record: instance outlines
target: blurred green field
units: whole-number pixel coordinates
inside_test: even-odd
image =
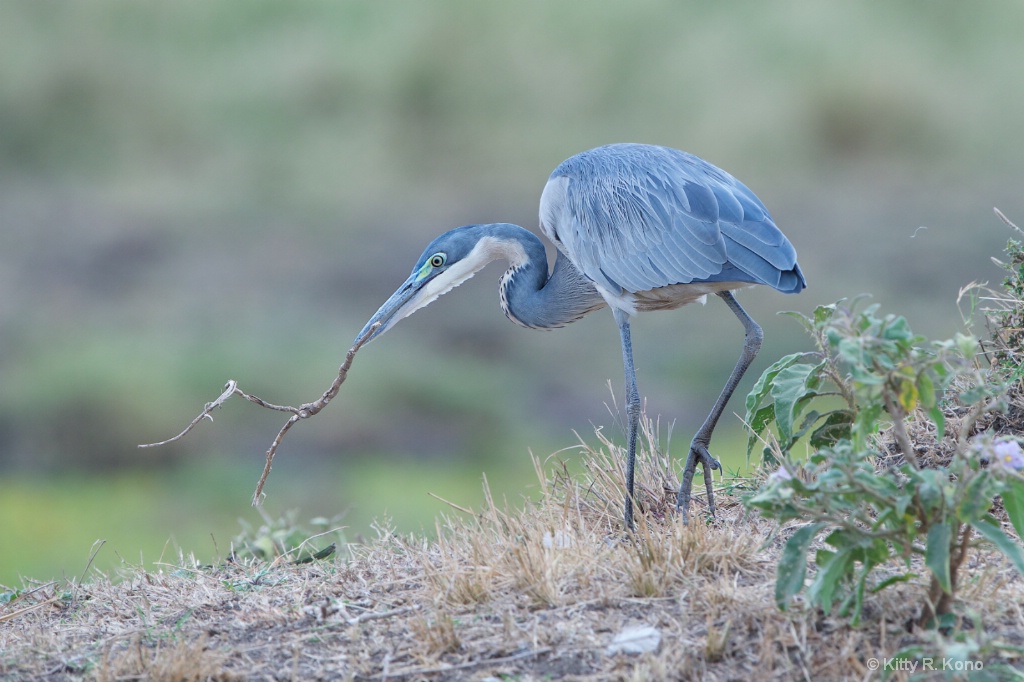
[[[535,230],[540,189],[554,165],[575,152],[617,140],[683,147],[727,169],[757,191],[797,248],[811,288],[798,297],[744,291],[743,302],[765,328],[766,342],[751,375],[807,343],[796,324],[775,314],[866,293],[927,336],[948,337],[962,324],[954,300],[964,283],[1001,277],[990,261],[1009,236],[990,209],[1024,221],[1021,63],[1024,4],[1005,0],[981,4],[944,0],[926,3],[593,1],[492,3],[457,1],[168,2],[16,0],[0,6],[0,581],[79,573],[95,538],[110,540],[100,557],[155,560],[171,536],[184,550],[212,556],[211,532],[222,547],[252,513],[247,502],[279,415],[231,403],[182,443],[148,451],[134,447],[175,434],[231,378],[270,401],[293,404],[314,399],[328,386],[355,333],[405,276],[426,242],[448,227],[474,222],[511,221]],[[310,516],[349,512],[355,534],[388,509],[405,531],[433,527],[433,491],[472,505],[482,471],[513,500],[534,479],[526,450],[545,456],[602,427],[619,433],[605,406],[622,391],[619,340],[606,311],[549,335],[509,326],[498,308],[495,266],[362,351],[336,403],[289,434],[271,480],[269,506]],[[640,384],[651,414],[673,422],[677,450],[701,422],[742,345],[741,331],[723,306],[639,317],[633,334]],[[718,454],[742,453],[736,396]]]
[[[246,493],[250,495],[261,468],[257,465],[248,469],[201,466],[182,467],[169,475],[139,471],[104,476],[26,477],[0,483],[0,518],[19,520],[0,536],[0,556],[5,557],[0,574],[0,585],[20,586],[23,577],[38,580],[82,577],[95,541],[105,541],[91,567],[114,577],[121,562],[153,570],[162,562],[174,564],[182,553],[205,563],[224,560],[230,552],[232,539],[242,531],[240,519],[257,528],[265,522],[257,510],[247,508]],[[302,500],[302,508],[294,508],[299,523],[308,526],[309,518],[340,516],[336,525],[344,528],[346,538],[372,537],[371,522],[388,519],[405,531],[433,531],[433,518],[448,507],[427,493],[469,505],[478,505],[482,495],[468,492],[481,489],[481,473],[463,469],[440,469],[415,462],[406,463],[400,471],[364,461],[344,471],[334,466],[313,476],[271,476],[264,511],[274,519],[291,510],[282,508],[279,499]],[[509,495],[511,501],[529,493],[531,481],[523,471],[492,472],[494,491]],[[337,506],[342,495],[347,508]]]
[[[21,476],[0,481],[0,519],[13,520],[0,535],[0,585],[20,586],[25,578],[38,581],[83,576],[87,567],[115,577],[123,564],[157,570],[162,562],[174,565],[182,554],[206,563],[225,560],[245,521],[254,528],[266,523],[260,512],[246,505],[262,465],[255,459],[251,466],[194,463],[168,472],[134,470],[105,476]],[[494,499],[519,507],[538,492],[538,481],[528,452],[518,456],[488,459],[484,470],[471,463],[443,463],[412,459],[399,462],[364,458],[345,466],[327,465],[302,473],[294,454],[281,457],[268,480],[263,512],[275,520],[294,510],[301,526],[316,517],[335,519],[347,539],[356,541],[374,537],[376,524],[388,523],[401,532],[434,535],[434,519],[441,514],[462,514],[443,501],[474,510],[482,508],[484,475]],[[729,472],[744,468],[742,432],[725,428],[715,441],[729,455],[722,462]],[[577,473],[579,448],[571,447],[550,456],[540,456],[545,470],[566,468]],[[96,541],[104,541],[90,565],[89,560]],[[686,442],[675,441],[675,451],[680,458]],[[592,447],[598,444],[593,434],[581,434]],[[282,507],[282,499],[301,506]]]

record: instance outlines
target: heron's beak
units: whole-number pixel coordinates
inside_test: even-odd
[[[414,312],[427,303],[420,303],[418,295],[422,288],[422,281],[419,277],[419,273],[414,273],[378,310],[367,323],[356,338],[356,342],[366,337],[363,343],[368,343],[393,327],[396,323]],[[376,329],[370,332],[372,326],[381,323]]]
[[[440,272],[425,261],[380,308],[364,327],[356,339],[357,344],[362,338],[364,343],[368,343],[393,327],[396,323],[420,309],[428,305],[442,295],[450,291],[470,278],[490,261],[495,258],[494,249],[481,248],[478,246],[467,256],[458,260]],[[372,331],[371,327],[380,322],[379,327]],[[481,240],[481,244],[485,244],[485,240]]]

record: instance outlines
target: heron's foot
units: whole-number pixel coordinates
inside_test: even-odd
[[[688,515],[692,492],[692,484],[698,461],[702,467],[707,494],[708,508],[713,519],[716,509],[714,501],[712,471],[722,469],[720,463],[710,453],[706,444],[694,441],[691,445],[684,470],[682,482],[677,496],[677,509],[681,510],[684,522],[688,522]]]

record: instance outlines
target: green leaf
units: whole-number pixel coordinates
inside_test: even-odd
[[[801,353],[786,356],[780,359],[767,368],[758,379],[754,386],[746,398],[745,406],[747,415],[745,420],[750,423],[752,414],[764,401],[770,394],[773,383],[776,377],[781,370],[798,362],[805,356]]]
[[[852,595],[853,607],[853,611],[851,617],[851,624],[854,628],[859,626],[862,609],[867,577],[874,566],[865,565],[862,569],[860,577],[857,581]],[[850,600],[848,599],[846,603],[848,605]]]
[[[775,407],[775,419],[780,441],[791,444],[795,439],[793,425],[810,397],[817,395],[816,388],[820,381],[820,370],[825,365],[824,361],[814,365],[804,363],[791,365],[780,370],[775,378],[771,391]]]
[[[994,482],[991,475],[983,472],[974,475],[964,483],[959,483],[962,490],[959,495],[959,503],[957,507],[957,515],[961,521],[968,522],[984,517],[991,507],[994,495]]]
[[[1011,522],[1019,537],[1024,539],[1024,480],[1017,478],[1012,478],[1007,481],[1008,487],[1002,494],[1003,503]]]
[[[917,573],[909,572],[907,573],[894,575],[880,582],[870,590],[872,593],[876,593],[894,584],[910,581],[917,577]]]
[[[1019,543],[1005,534],[999,526],[997,521],[990,516],[986,516],[969,523],[980,535],[994,544],[1004,555],[1008,557],[1018,571],[1024,576],[1024,550]]]
[[[845,337],[840,339],[836,350],[839,357],[845,362],[855,367],[861,367],[867,364],[867,357],[862,340],[858,338],[853,338]]]
[[[762,456],[762,465],[772,469],[779,467],[781,463],[775,454],[772,447],[767,446],[762,449],[761,458]]]
[[[816,563],[818,570],[808,589],[807,597],[813,605],[820,606],[826,614],[831,612],[835,591],[852,572],[854,557],[848,547],[835,552],[827,550],[819,550],[816,554]]]
[[[943,411],[936,405],[929,410],[929,415],[936,426],[936,441],[941,443],[944,437],[945,421],[945,417]]]
[[[952,530],[950,523],[946,521],[931,526],[928,531],[925,559],[925,564],[937,579],[943,591],[949,595],[952,591],[950,568],[950,546]]]
[[[930,516],[942,509],[946,501],[946,488],[948,484],[948,475],[934,469],[924,469],[919,471],[908,472],[912,482],[916,483],[917,495],[924,512]]]
[[[885,328],[882,334],[882,338],[890,340],[901,340],[905,341],[913,339],[913,335],[911,331],[908,323],[905,317],[901,316],[892,319],[886,318],[889,323]]]
[[[967,359],[973,359],[979,352],[979,342],[975,337],[958,332],[953,338],[961,355]]]
[[[904,378],[900,380],[898,399],[900,405],[904,410],[906,414],[912,413],[916,407],[918,400],[919,393],[914,381]]]
[[[837,304],[819,305],[813,312],[813,318],[815,326],[820,328],[827,322],[831,321],[837,309]]]
[[[819,420],[822,415],[816,410],[812,410],[805,414],[795,435],[797,439],[801,437]]]
[[[791,598],[803,589],[806,570],[807,552],[811,542],[825,524],[821,523],[814,523],[803,527],[794,532],[785,545],[777,570],[777,578],[775,596],[777,605],[781,610],[785,610]]]
[[[936,407],[937,402],[935,384],[927,372],[923,371],[917,377],[917,389],[922,407],[927,410],[931,410]]]
[[[870,544],[870,539],[866,537],[862,532],[849,529],[836,529],[825,538],[826,543],[837,549],[844,550],[862,550]]]
[[[880,420],[884,407],[879,401],[862,406],[858,411],[851,432],[854,448],[858,450],[866,450],[869,446],[870,439],[878,433]]]
[[[769,423],[774,420],[775,414],[774,404],[769,404],[759,408],[752,416],[748,412],[747,419],[748,428],[750,432],[747,445],[747,454],[748,462],[752,451],[755,446],[759,441],[759,437],[764,431]]]
[[[820,426],[811,433],[810,440],[810,445],[815,448],[819,448],[831,446],[841,439],[849,437],[854,415],[850,410],[843,409],[831,412]]]
[[[857,557],[868,567],[867,570],[871,570],[871,567],[883,563],[889,559],[891,552],[889,543],[880,538],[873,538],[864,553],[864,557]]]
[[[814,320],[800,312],[794,311],[782,311],[778,314],[791,317],[797,321],[808,333],[813,334],[815,330]]]
[[[989,396],[991,388],[988,385],[980,384],[967,389],[959,394],[960,401],[967,405],[973,405],[982,401]]]

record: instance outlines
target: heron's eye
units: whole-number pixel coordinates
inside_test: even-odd
[[[432,267],[437,268],[443,266],[446,262],[446,255],[443,253],[438,253],[430,256],[429,262]]]

